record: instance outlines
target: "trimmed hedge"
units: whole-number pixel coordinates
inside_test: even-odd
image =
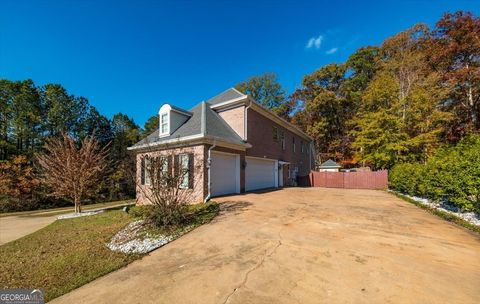
[[[411,195],[418,196],[431,199],[436,201],[441,200],[446,200],[462,210],[480,212],[480,135],[472,135],[459,142],[456,146],[440,148],[425,164],[411,163],[406,163],[395,165],[390,172],[389,177],[389,187],[394,190]]]

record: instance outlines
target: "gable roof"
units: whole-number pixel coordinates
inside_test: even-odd
[[[334,161],[330,159],[329,159],[323,163],[318,167],[321,168],[341,168],[341,165],[340,165]]]
[[[233,100],[239,98],[246,97],[248,96],[238,91],[238,90],[234,88],[230,88],[225,91],[207,100],[207,103],[211,105],[217,104],[228,101]]]
[[[246,144],[240,136],[214,111],[210,107],[206,102],[201,102],[188,112],[191,113],[191,117],[175,131],[168,136],[159,137],[159,131],[158,129],[128,149],[133,150],[143,148],[152,145],[159,145],[170,142],[173,140],[194,136],[216,138],[226,141],[230,143],[245,146]]]

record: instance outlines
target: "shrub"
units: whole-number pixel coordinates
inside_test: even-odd
[[[404,163],[397,165],[390,171],[389,180],[389,186],[394,189],[403,193],[406,193],[410,195],[419,195],[425,191],[425,187],[424,183],[425,179],[425,171],[423,166],[419,164]]]
[[[393,189],[411,195],[426,197],[435,200],[446,200],[462,210],[474,210],[480,213],[480,135],[472,135],[459,142],[456,146],[440,148],[427,162],[427,164],[399,164],[393,167],[390,173],[389,180],[389,186]]]
[[[208,203],[203,203],[191,205],[185,205],[181,212],[176,213],[174,212],[166,214],[154,205],[134,206],[128,212],[130,215],[144,219],[151,225],[167,230],[172,230],[190,225],[198,225],[203,224],[211,220],[219,211],[219,205],[213,201]]]

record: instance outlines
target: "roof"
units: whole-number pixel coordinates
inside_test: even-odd
[[[214,111],[210,107],[206,102],[201,102],[189,111],[192,114],[190,118],[169,136],[159,137],[159,131],[158,129],[131,147],[129,149],[135,149],[140,148],[146,145],[157,144],[161,144],[170,140],[178,139],[184,137],[192,136],[196,135],[201,136],[218,138],[234,144],[245,145],[245,143],[241,137]]]
[[[192,112],[191,111],[187,111],[179,107],[169,104],[167,105],[171,106],[169,107],[175,111],[182,113],[188,116],[192,116]]]
[[[244,97],[248,96],[240,92],[236,89],[235,88],[231,88],[219,94],[208,100],[207,101],[208,104],[212,105],[224,102],[243,97]]]
[[[341,165],[340,165],[334,161],[330,159],[329,159],[323,163],[318,167],[321,168],[341,168]]]
[[[211,98],[205,102],[201,102],[188,111],[182,109],[168,104],[172,109],[190,116],[178,129],[168,136],[164,136],[160,137],[158,129],[134,145],[127,149],[132,150],[146,148],[150,145],[158,145],[170,143],[179,139],[186,140],[194,137],[197,139],[209,137],[210,139],[215,138],[228,142],[235,145],[251,146],[243,140],[211,107],[216,108],[223,105],[221,104],[246,100],[250,97],[242,93],[235,88],[231,88]],[[259,109],[268,114],[271,119],[275,119],[278,123],[285,125],[298,134],[302,134],[311,140],[311,138],[295,126],[282,119],[269,110],[252,100],[254,107],[257,103]]]

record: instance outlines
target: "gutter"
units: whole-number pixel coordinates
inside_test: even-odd
[[[204,203],[205,203],[210,200],[211,196],[211,150],[216,147],[216,138],[214,138],[214,140],[213,144],[208,150],[207,168],[208,170],[208,179],[207,183],[208,191],[207,197],[204,199]]]

